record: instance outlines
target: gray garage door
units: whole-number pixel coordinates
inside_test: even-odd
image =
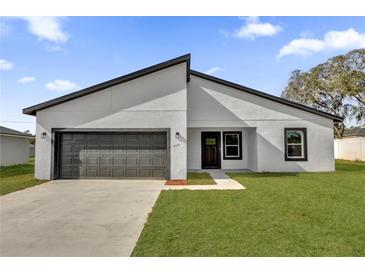
[[[60,138],[59,171],[60,178],[163,178],[168,178],[168,164],[167,137],[166,132],[128,132],[100,133],[90,132],[78,133],[61,133]]]

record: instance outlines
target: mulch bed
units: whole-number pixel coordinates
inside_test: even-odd
[[[167,180],[165,184],[166,185],[186,185],[188,184],[187,180]]]

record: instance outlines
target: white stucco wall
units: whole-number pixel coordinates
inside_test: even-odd
[[[338,159],[350,160],[354,161],[356,160],[365,161],[365,137],[350,137],[352,138],[336,139],[334,140],[334,144],[335,158]]]
[[[257,137],[256,128],[248,128],[247,130],[246,128],[247,134],[247,147],[248,145],[247,152],[247,169],[251,170],[252,171],[257,171],[258,166],[257,161],[257,150],[258,152],[257,143]]]
[[[35,177],[41,179],[51,179],[51,128],[98,128],[149,129],[170,129],[170,175],[172,179],[186,179],[186,154],[186,113],[187,107],[186,84],[186,64],[184,63],[136,79],[59,105],[37,112],[36,144],[36,160]],[[175,132],[180,132],[181,136],[180,140],[175,138]],[[47,132],[47,138],[41,139],[42,132]]]
[[[5,166],[28,163],[29,157],[29,139],[22,137],[8,136],[0,135],[0,166]]]
[[[192,76],[188,88],[188,103],[187,122],[190,133],[192,128],[253,128],[248,135],[249,142],[247,151],[252,153],[253,147],[257,147],[257,155],[247,158],[247,168],[259,171],[270,171],[274,172],[287,171],[295,172],[304,171],[334,171],[333,135],[332,120],[260,97],[232,88],[206,80],[196,76]],[[284,131],[285,127],[302,127],[307,128],[308,156],[308,161],[299,162],[291,162],[285,161],[284,154],[285,150],[284,143]],[[193,150],[189,148],[188,159],[200,159],[200,150]]]

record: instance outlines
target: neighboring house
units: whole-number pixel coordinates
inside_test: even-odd
[[[29,151],[30,139],[34,138],[32,135],[25,133],[20,132],[12,129],[0,126],[0,166],[5,166],[28,163],[29,157]]]
[[[195,71],[190,69],[190,54],[188,54],[135,72],[40,104],[24,109],[22,113],[37,116],[36,141],[36,165],[35,176],[40,179],[61,178],[158,178],[186,179],[188,169],[247,169],[258,172],[269,171],[275,172],[326,171],[334,171],[333,130],[333,122],[341,122],[342,118],[299,104]]]
[[[344,130],[343,139],[335,139],[334,144],[335,158],[337,159],[352,160],[356,160],[365,161],[365,126],[360,127],[356,127],[349,129]]]

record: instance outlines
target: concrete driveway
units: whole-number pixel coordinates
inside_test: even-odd
[[[0,251],[1,256],[130,256],[151,210],[164,184],[163,180],[140,181],[122,180],[57,180],[0,197],[1,214],[0,227],[1,232]]]

